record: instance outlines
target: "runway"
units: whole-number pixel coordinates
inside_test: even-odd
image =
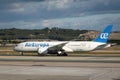
[[[72,57],[70,56],[66,57],[58,56],[60,57],[56,56],[40,56],[42,57],[38,56],[0,56],[0,61],[32,61],[47,62],[95,62],[110,63],[120,63],[120,57]]]
[[[47,56],[41,56],[43,57],[35,56],[0,56],[0,79],[3,80],[120,80],[120,57],[70,57],[72,56],[67,57]]]
[[[0,79],[3,80],[14,80],[12,79],[17,80],[54,80],[52,79],[59,80],[104,80],[119,79],[120,77],[120,68],[87,68],[71,67],[39,67],[33,66],[35,67],[27,66],[0,66]]]

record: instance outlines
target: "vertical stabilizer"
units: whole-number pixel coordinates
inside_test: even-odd
[[[98,42],[106,43],[108,41],[112,28],[113,25],[108,25],[100,35],[93,41]]]

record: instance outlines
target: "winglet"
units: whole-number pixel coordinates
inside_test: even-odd
[[[108,25],[100,35],[93,41],[98,42],[106,43],[108,41],[112,28],[113,25]]]

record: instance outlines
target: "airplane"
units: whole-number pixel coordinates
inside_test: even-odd
[[[73,52],[90,51],[97,50],[107,48],[112,46],[112,44],[108,44],[107,42],[109,38],[112,28],[113,25],[108,25],[101,34],[99,34],[97,38],[92,41],[41,41],[43,42],[35,41],[30,41],[24,42],[17,44],[14,48],[15,51],[22,52],[37,52],[39,56],[40,55],[53,54],[57,54],[57,56],[66,56],[68,55],[67,52]]]

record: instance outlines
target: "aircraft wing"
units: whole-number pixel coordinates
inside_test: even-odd
[[[66,43],[62,43],[48,48],[48,50],[62,50],[63,46],[64,46],[69,42],[64,42]]]
[[[61,50],[62,50],[62,47],[69,42],[64,42],[66,43],[62,43],[51,47],[44,48],[40,47],[42,48],[38,48],[38,53],[43,54],[45,53],[46,55],[47,51],[48,50],[58,50],[56,51]]]

